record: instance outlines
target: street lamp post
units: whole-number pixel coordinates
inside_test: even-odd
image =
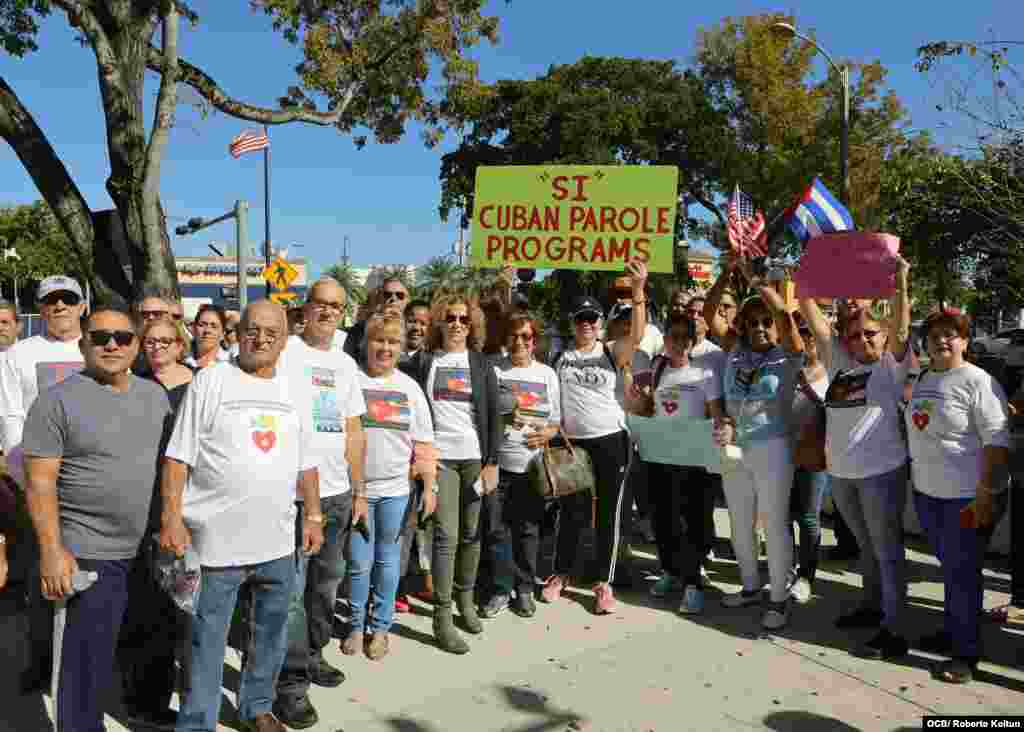
[[[175,232],[179,237],[195,233],[210,226],[229,219],[235,219],[236,229],[237,288],[238,292],[239,311],[244,310],[247,304],[247,286],[248,286],[246,249],[247,245],[247,228],[248,202],[239,199],[232,210],[212,220],[206,220],[200,217],[188,219],[187,225],[176,227]]]
[[[842,93],[842,120],[840,138],[840,173],[841,181],[840,198],[844,204],[848,205],[849,183],[848,159],[849,153],[849,111],[850,105],[849,82],[849,65],[838,66],[830,55],[813,39],[799,32],[791,23],[777,22],[770,27],[786,32],[812,45],[817,51],[823,55],[833,69],[839,74]]]

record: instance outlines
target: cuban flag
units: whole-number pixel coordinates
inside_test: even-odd
[[[811,239],[829,233],[854,229],[853,219],[848,210],[837,200],[820,180],[816,177],[808,188],[786,213],[786,222],[793,234],[805,244]]]

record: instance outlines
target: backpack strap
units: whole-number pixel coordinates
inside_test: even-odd
[[[669,365],[669,359],[662,354],[657,355],[652,363],[653,371],[653,389],[656,390],[660,383],[665,371]]]

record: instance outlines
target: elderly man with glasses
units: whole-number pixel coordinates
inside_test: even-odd
[[[128,600],[128,575],[145,532],[150,512],[164,420],[171,413],[168,398],[160,386],[132,375],[128,368],[140,347],[131,315],[111,308],[99,308],[86,320],[87,332],[79,343],[85,362],[84,371],[41,393],[29,411],[24,430],[27,482],[26,499],[40,547],[41,590],[46,599],[58,603],[53,632],[55,658],[53,692],[56,729],[66,732],[103,730],[103,704],[114,684],[114,649]]]
[[[288,610],[296,580],[296,564],[321,550],[324,519],[320,506],[319,477],[313,446],[312,394],[279,370],[279,359],[287,341],[287,322],[281,306],[261,300],[246,307],[240,322],[240,350],[237,360],[214,363],[196,375],[183,401],[165,454],[162,487],[163,501],[161,547],[180,556],[193,544],[202,568],[201,588],[192,626],[190,684],[178,717],[177,732],[215,732],[219,718],[224,658],[229,625],[241,589],[253,588],[249,649],[242,673],[237,711],[244,730],[251,732],[284,732],[284,727],[271,712],[275,694],[274,684],[286,651]],[[302,496],[301,545],[296,547],[296,494]]]
[[[392,314],[402,318],[409,301],[409,294],[401,280],[396,277],[389,277],[382,282],[380,286],[372,295],[373,307],[370,312]],[[351,327],[345,340],[344,348],[345,352],[359,363],[363,361],[362,346],[366,324],[366,320],[362,320]]]

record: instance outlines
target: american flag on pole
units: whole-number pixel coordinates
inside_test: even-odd
[[[728,236],[731,248],[742,256],[767,256],[767,243],[766,224],[763,214],[755,209],[752,199],[741,191],[737,185],[732,196],[729,201],[727,214],[728,230]]]
[[[269,138],[265,129],[261,131],[249,129],[242,132],[232,140],[229,146],[229,152],[236,160],[243,154],[269,148]]]

